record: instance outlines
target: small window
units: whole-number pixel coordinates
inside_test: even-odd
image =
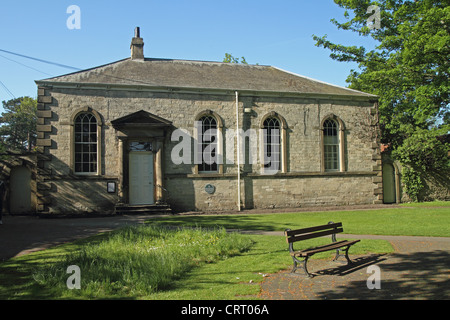
[[[152,151],[152,143],[150,142],[136,142],[132,141],[134,142],[130,142],[129,147],[129,151],[146,152]]]
[[[92,174],[97,173],[97,165],[98,161],[97,156],[97,121],[94,115],[87,113],[82,113],[75,118],[75,128],[74,132],[75,136],[75,173],[88,174]]]
[[[280,138],[281,128],[280,121],[275,117],[270,117],[265,119],[263,123],[264,137],[264,142],[263,146],[264,150],[264,166],[265,170],[277,171],[281,170],[281,136]]]
[[[339,126],[336,121],[331,119],[326,119],[323,125],[323,135],[324,157],[324,163],[326,171],[339,171],[340,144],[339,141]]]
[[[218,166],[217,159],[218,137],[217,123],[216,118],[210,115],[207,115],[202,117],[197,121],[201,122],[201,135],[199,138],[199,143],[201,147],[197,151],[202,154],[198,154],[198,159],[202,159],[200,164],[198,166],[198,172],[218,172]]]

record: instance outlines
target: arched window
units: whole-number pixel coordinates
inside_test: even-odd
[[[281,125],[278,117],[270,116],[263,121],[263,163],[265,171],[277,172],[281,170],[281,157],[282,153],[281,136]]]
[[[336,120],[332,119],[326,119],[323,124],[323,153],[324,167],[325,171],[340,171],[340,145],[339,128],[339,124]]]
[[[74,120],[74,172],[77,174],[96,174],[98,171],[98,134],[97,125],[98,125],[96,117],[92,113],[86,112],[77,115]]]
[[[202,115],[197,121],[201,126],[201,130],[198,131],[198,138],[199,148],[197,149],[198,169],[198,173],[211,172],[218,172],[218,152],[219,154],[218,145],[218,126],[216,118],[212,115]]]

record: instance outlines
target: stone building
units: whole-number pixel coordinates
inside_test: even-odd
[[[50,214],[91,212],[110,213],[142,208],[162,210],[167,203],[175,211],[225,211],[252,208],[269,208],[382,203],[382,168],[378,139],[377,96],[317,81],[270,66],[181,60],[144,58],[143,49],[144,44],[137,28],[131,43],[131,57],[105,65],[36,82],[38,87],[37,164],[36,184],[37,190],[37,212]]]

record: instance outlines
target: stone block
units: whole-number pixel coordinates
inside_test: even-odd
[[[50,125],[37,125],[36,128],[37,131],[40,132],[51,132],[52,130],[52,126]]]
[[[50,139],[37,139],[36,144],[38,146],[50,147],[52,144],[52,140]]]
[[[52,101],[52,96],[45,96],[39,95],[38,98],[38,103],[52,103],[53,99]]]
[[[52,116],[52,111],[50,110],[38,110],[36,113],[37,117],[40,118],[51,118]]]

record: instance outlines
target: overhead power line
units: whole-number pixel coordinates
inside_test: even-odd
[[[4,85],[2,81],[0,81],[0,85],[4,88],[7,93],[11,95],[11,98],[12,96],[15,100],[15,97],[13,93],[5,86],[7,85]]]
[[[61,67],[78,71],[82,70],[81,69],[74,67],[50,61],[32,57],[25,55],[1,49],[0,50],[1,51],[10,54],[25,58],[53,65]]]
[[[49,76],[53,76],[52,75],[37,69],[30,66],[24,64],[12,59],[6,57],[2,55],[0,55],[0,57],[1,57],[8,60],[16,63],[23,66],[28,68],[39,72],[45,74]]]

